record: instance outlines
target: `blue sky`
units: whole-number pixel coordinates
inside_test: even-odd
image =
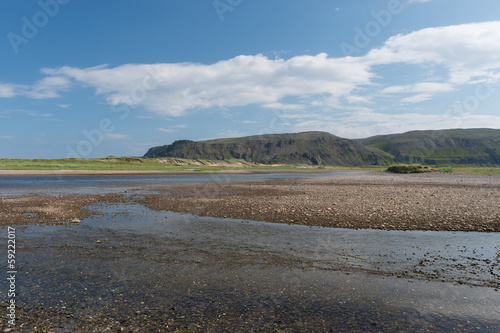
[[[0,158],[45,158],[121,156],[141,156],[151,147],[170,143],[180,139],[200,140],[214,138],[318,130],[349,138],[427,129],[500,127],[500,2],[496,0],[314,0],[201,0],[197,1],[163,0],[139,1],[107,0],[0,1],[0,55]]]

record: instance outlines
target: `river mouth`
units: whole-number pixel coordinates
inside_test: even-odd
[[[71,332],[111,329],[115,330],[209,332],[232,331],[254,332],[281,331],[289,332],[366,331],[471,331],[494,332],[500,324],[500,309],[491,305],[500,302],[500,292],[495,291],[499,273],[498,268],[500,236],[495,233],[431,232],[334,229],[193,216],[163,211],[153,211],[139,204],[92,204],[102,215],[86,218],[78,225],[24,226],[17,229],[18,263],[18,301],[20,320],[28,330],[37,327],[57,328]],[[6,281],[1,281],[0,290],[7,290]]]
[[[257,180],[288,179],[361,174],[369,171],[325,171],[288,173],[290,172],[263,171],[258,173],[229,174],[225,173],[203,174],[195,173],[191,174],[133,175],[68,175],[64,174],[56,175],[0,175],[0,196],[24,195],[28,193],[37,194],[87,194],[120,193],[126,190],[132,190],[141,187],[155,185],[178,185],[240,181]]]
[[[149,204],[147,198],[170,196],[168,185],[255,179],[260,177],[284,179],[287,174],[259,175],[201,175],[194,178],[121,176],[103,177],[72,176],[62,179],[30,176],[26,178],[0,178],[0,192],[4,209],[8,203],[29,222],[25,225],[10,225],[16,229],[16,302],[17,330],[29,332],[99,332],[108,330],[130,332],[400,332],[424,331],[437,332],[498,332],[500,320],[500,297],[500,232],[394,231],[370,229],[349,229],[261,222],[244,219],[217,218],[175,213]],[[395,183],[391,175],[355,175],[341,172],[344,182],[359,182],[365,194],[365,184],[377,185],[377,191]],[[446,182],[467,181],[475,192],[494,197],[496,188],[482,184],[484,178],[447,178]],[[404,182],[443,182],[440,176],[422,176]],[[0,293],[3,302],[8,300],[9,281],[0,279]],[[276,183],[266,181],[261,193],[267,194]],[[209,192],[199,192],[198,200],[212,199]],[[295,179],[293,185],[304,190],[303,182]],[[0,238],[8,239],[7,228],[2,228]],[[343,184],[332,184],[324,193],[328,193]],[[310,175],[295,173],[294,178],[302,178]],[[4,320],[0,328],[11,328]],[[221,186],[218,192],[224,194],[227,187]],[[315,178],[314,182],[323,183],[325,179]],[[88,213],[75,219],[83,210]],[[248,182],[253,188],[259,182]]]

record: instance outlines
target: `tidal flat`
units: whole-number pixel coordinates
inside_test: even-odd
[[[498,231],[499,176],[417,175],[396,175],[381,173],[365,173],[309,178],[214,181],[201,179],[193,183],[160,183],[158,179],[146,182],[90,182],[73,186],[34,185],[21,189],[0,181],[2,225],[16,227],[17,261],[17,330],[28,332],[100,332],[104,331],[145,332],[375,332],[383,331],[497,332],[500,322],[500,238]],[[344,222],[351,220],[352,226],[325,225],[325,221],[338,221],[341,211]],[[384,219],[369,219],[377,209],[385,208]],[[6,301],[7,281],[1,281],[0,294]],[[381,206],[387,193],[403,194],[412,191],[404,197],[392,196]],[[432,225],[422,224],[427,214],[433,218]],[[450,230],[450,218],[457,230]],[[282,221],[270,219],[281,214]],[[7,239],[4,227],[1,238]],[[429,213],[438,208],[440,213]]]

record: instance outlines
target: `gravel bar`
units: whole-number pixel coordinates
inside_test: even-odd
[[[154,210],[166,210],[195,215],[327,227],[361,229],[406,230],[464,231],[500,232],[500,176],[477,176],[437,173],[415,174],[396,174],[384,172],[375,172],[354,175],[299,179],[221,183],[167,187],[150,187],[156,191],[163,191],[170,195],[152,194],[138,201]]]
[[[18,224],[67,222],[97,214],[84,207],[98,202],[134,202],[142,204],[153,210],[164,210],[203,216],[340,228],[398,230],[466,231],[500,232],[500,175],[478,176],[437,173],[415,174],[396,174],[384,172],[373,172],[360,174],[298,179],[284,179],[260,181],[228,182],[218,182],[190,185],[147,185],[137,189],[141,193],[135,195],[130,191],[122,193],[83,195],[43,195],[37,194],[2,197],[0,208],[0,225]]]

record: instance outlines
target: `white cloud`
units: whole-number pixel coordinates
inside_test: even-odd
[[[403,103],[411,103],[409,104],[417,103],[429,100],[432,98],[432,94],[426,93],[422,93],[420,94],[419,94],[404,98],[400,100],[402,104]]]
[[[410,85],[398,86],[391,86],[386,88],[382,90],[382,93],[406,93],[404,92],[417,93],[415,92],[423,93],[428,92],[426,93],[449,92],[454,90],[451,84],[446,83],[428,82],[424,82]]]
[[[399,34],[390,38],[381,46],[360,57],[331,58],[325,54],[296,56],[286,60],[278,58],[271,59],[263,55],[243,55],[211,64],[190,63],[128,64],[116,67],[100,66],[89,68],[62,67],[42,70],[46,77],[31,86],[26,86],[4,83],[0,84],[0,97],[7,98],[21,95],[33,98],[54,98],[75,84],[92,87],[112,105],[124,104],[137,105],[163,116],[180,116],[193,111],[217,108],[227,113],[230,108],[251,105],[283,112],[283,118],[298,125],[297,129],[319,129],[330,126],[338,136],[365,136],[382,132],[400,131],[427,128],[445,128],[451,121],[413,112],[396,114],[382,113],[383,105],[378,105],[378,112],[367,111],[361,107],[371,103],[370,107],[377,108],[373,97],[394,98],[386,105],[401,103],[402,110],[410,104],[430,100],[438,94],[444,94],[484,82],[492,84],[500,81],[500,21],[427,28],[406,34]],[[395,65],[410,65],[434,74],[430,77],[414,79],[403,74],[388,77],[384,70]],[[468,118],[467,125],[486,127],[500,127],[498,117],[474,115]],[[177,133],[187,125],[174,125],[167,128],[156,129],[165,133]],[[325,116],[325,111],[333,114],[332,109],[337,114],[336,118]]]
[[[157,128],[157,130],[158,130],[165,133],[177,133],[180,131],[175,129],[169,128],[170,129],[161,128]]]
[[[59,107],[63,108],[67,108],[71,106],[71,104],[58,104]]]
[[[15,85],[9,84],[0,84],[0,98],[7,98],[14,97],[16,94],[15,90],[18,89]]]
[[[48,76],[38,81],[32,86],[9,84],[0,84],[0,98],[9,98],[17,96],[23,96],[34,99],[43,99],[60,97],[59,92],[69,90],[71,83],[68,77],[64,76]]]
[[[241,137],[242,137],[250,135],[248,133],[234,130],[224,130],[226,131],[221,131],[217,133],[217,136],[213,139],[222,137],[226,138]]]
[[[415,96],[402,98],[403,103],[423,101],[431,98],[437,93],[449,92],[459,85],[500,79],[500,22],[484,22],[425,29],[389,38],[382,47],[374,49],[362,57],[332,58],[323,53],[313,56],[303,55],[287,59],[270,59],[262,55],[243,55],[209,65],[196,63],[138,64],[129,64],[111,68],[103,66],[82,69],[69,67],[41,70],[49,76],[36,84],[29,93],[36,98],[51,98],[68,86],[69,79],[95,88],[97,94],[103,95],[111,105],[121,104],[140,105],[161,115],[180,116],[191,110],[215,108],[225,109],[253,104],[268,108],[288,110],[304,109],[314,105],[342,108],[341,99],[350,103],[366,103],[370,100],[358,92],[364,88],[372,85],[374,77],[383,78],[383,67],[399,63],[423,66],[441,66],[448,74],[443,82],[423,82],[407,85],[382,88],[382,93],[413,92]],[[10,96],[14,87],[3,85],[0,94]],[[301,102],[293,104],[282,102],[285,97],[297,97]]]
[[[60,91],[64,91],[69,89],[71,85],[70,81],[67,77],[61,76],[50,76],[44,78],[36,83],[32,88],[23,93],[25,96],[36,99],[55,98],[61,96],[57,93]]]
[[[449,128],[500,128],[500,116],[486,115],[469,115],[462,117],[452,117],[446,114],[433,114],[431,115],[412,112],[407,113],[395,114],[368,111],[364,111],[341,117],[336,118],[329,116],[316,116],[296,124],[291,128],[286,130],[295,131],[326,131],[341,137],[352,138],[364,138],[375,135],[399,133],[415,130],[435,130]]]
[[[391,86],[386,88],[381,91],[382,94],[387,93],[391,94],[396,93],[419,93],[408,97],[400,99],[401,103],[416,103],[428,100],[432,98],[435,94],[445,92],[450,92],[456,89],[452,85],[448,83],[427,82],[423,82],[410,85],[398,86]]]
[[[105,139],[112,140],[117,140],[124,139],[128,138],[128,135],[124,134],[110,133],[105,133],[104,136]]]
[[[397,63],[439,65],[449,71],[449,84],[465,84],[474,79],[486,80],[497,75],[500,68],[500,58],[496,55],[500,53],[500,21],[476,23],[424,29],[404,35],[400,34],[388,39],[381,48],[371,50],[363,59],[371,66],[376,65],[389,65]]]
[[[262,105],[263,107],[272,109],[285,110],[302,110],[306,107],[304,105],[296,104],[288,104],[276,102],[274,103],[270,103]]]
[[[350,103],[348,104],[366,104],[371,103],[371,97],[369,96],[363,96],[351,94],[351,95],[346,96],[346,100]]]
[[[287,60],[279,59],[272,60],[262,55],[248,56],[240,56],[210,65],[191,63],[144,65],[125,65],[113,68],[98,67],[83,69],[68,67],[53,69],[44,69],[44,73],[52,75],[65,76],[86,85],[95,86],[97,94],[103,94],[110,104],[136,104],[163,115],[179,116],[191,109],[226,108],[256,104],[274,107],[283,98],[289,96],[305,97],[320,94],[331,96],[333,100],[350,93],[359,85],[368,84],[373,74],[369,72],[367,66],[356,59],[348,58],[329,58],[325,53],[314,56],[298,56]]]
[[[34,111],[25,109],[6,109],[0,111],[0,114],[9,116],[14,115],[20,115],[31,116],[33,117],[38,116],[38,113]]]
[[[179,125],[175,125],[168,127],[170,128],[157,128],[157,130],[158,130],[165,133],[176,133],[180,132],[179,129],[185,129],[189,127],[187,124],[177,124]]]

